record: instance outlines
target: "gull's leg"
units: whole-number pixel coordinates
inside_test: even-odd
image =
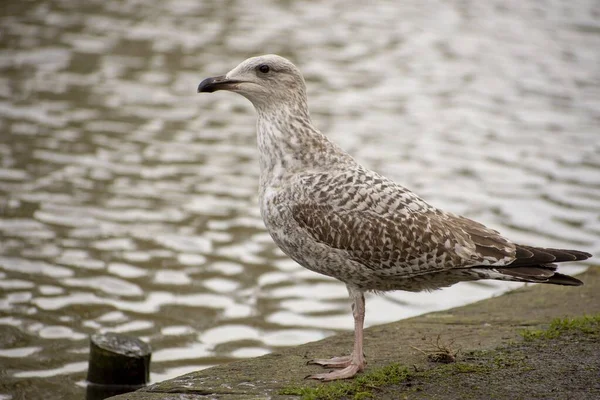
[[[348,291],[353,302],[352,306],[354,321],[354,334],[355,334],[353,351],[350,356],[341,357],[337,357],[327,360],[314,360],[308,363],[320,364],[327,367],[340,368],[344,368],[327,373],[311,375],[306,379],[315,379],[323,381],[327,381],[351,378],[359,372],[364,370],[366,364],[363,351],[363,331],[365,311],[365,302],[363,292],[353,287],[348,286]]]

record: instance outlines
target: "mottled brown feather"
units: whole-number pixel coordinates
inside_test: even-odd
[[[397,213],[384,218],[369,210],[359,211],[335,210],[332,206],[309,204],[292,206],[292,214],[297,223],[317,241],[332,248],[346,251],[350,259],[359,262],[371,269],[389,274],[393,271],[395,276],[408,276],[457,268],[464,268],[504,260],[510,261],[514,255],[514,247],[496,232],[468,219],[445,213]],[[462,254],[456,251],[457,248],[471,248],[477,251]]]

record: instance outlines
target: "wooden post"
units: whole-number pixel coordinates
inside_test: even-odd
[[[93,334],[90,340],[90,354],[87,380],[88,382],[86,400],[98,400],[118,394],[125,393],[136,390],[146,385],[149,379],[151,353],[151,349],[149,345],[135,337],[115,333]]]

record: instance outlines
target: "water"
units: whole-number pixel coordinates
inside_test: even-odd
[[[302,269],[275,249],[260,220],[257,203],[258,168],[253,109],[245,99],[229,93],[196,95],[197,84],[205,77],[224,73],[249,56],[274,52],[293,59],[306,76],[314,123],[364,164],[408,186],[435,205],[480,220],[519,241],[541,245],[575,247],[600,255],[600,8],[595,0],[566,2],[386,1],[368,5],[339,0],[306,4],[284,1],[38,1],[4,0],[0,27],[0,208],[0,399],[74,399],[83,397],[89,334],[101,331],[124,332],[141,337],[154,347],[152,380],[160,380],[227,361],[260,355],[284,346],[299,345],[353,327],[344,285]],[[491,297],[519,285],[496,282],[457,285],[432,294],[395,293],[367,298],[367,326]]]

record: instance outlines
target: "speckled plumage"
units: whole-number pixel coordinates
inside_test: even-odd
[[[309,117],[304,80],[296,66],[275,54],[247,59],[225,76],[207,79],[200,84],[199,91],[231,90],[247,97],[254,105],[258,114],[257,130],[261,172],[259,199],[262,218],[273,239],[282,250],[301,265],[313,271],[336,278],[345,283],[354,302],[356,341],[352,357],[318,360],[318,364],[345,369],[329,374],[317,374],[313,378],[327,380],[351,377],[365,367],[362,352],[362,324],[365,291],[407,290],[411,291],[430,290],[469,280],[492,279],[577,285],[582,283],[574,278],[556,273],[553,262],[583,260],[590,254],[573,250],[539,249],[515,244],[482,224],[435,208],[407,189],[362,166],[314,127]]]

